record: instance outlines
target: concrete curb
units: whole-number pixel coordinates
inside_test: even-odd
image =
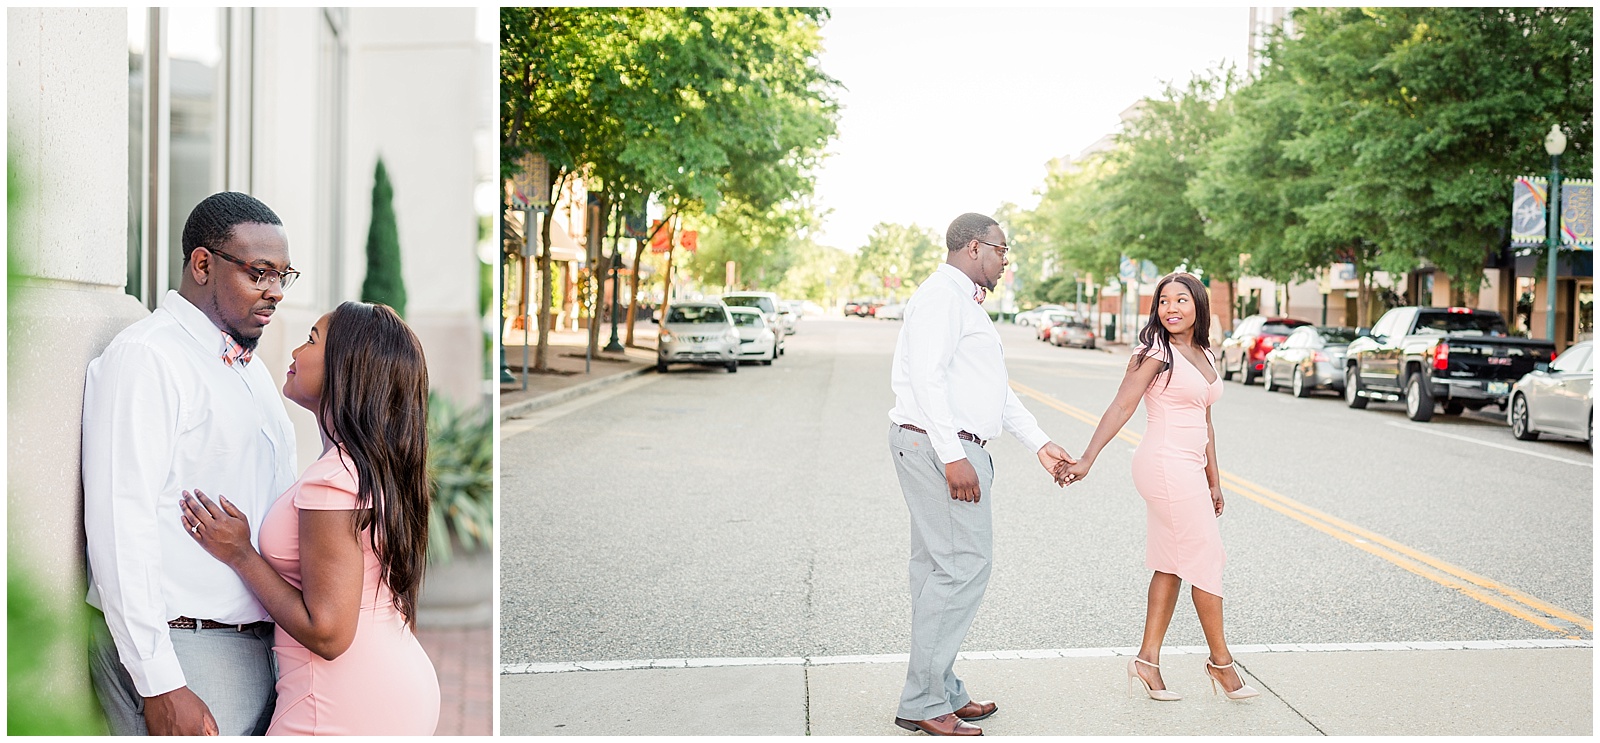
[[[499,413],[499,421],[523,416],[535,411],[554,406],[601,390],[626,380],[655,371],[655,366],[646,366],[630,371],[611,375],[526,400],[501,407]]]

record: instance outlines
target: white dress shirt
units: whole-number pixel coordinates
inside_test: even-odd
[[[1009,386],[1000,336],[981,304],[973,299],[977,285],[960,270],[948,264],[941,264],[936,272],[922,283],[907,303],[894,354],[891,383],[896,399],[889,416],[895,424],[909,424],[927,431],[940,461],[950,463],[967,457],[956,432],[964,430],[986,441],[997,437],[1004,429],[1035,453],[1050,441]]]
[[[168,635],[168,620],[184,617],[234,624],[262,621],[269,616],[233,570],[204,551],[185,530],[181,518],[181,491],[199,489],[214,500],[223,495],[248,516],[253,538],[271,504],[296,480],[293,430],[274,381],[262,360],[230,366],[223,361],[223,334],[202,311],[174,291],[168,291],[156,312],[123,330],[88,367],[82,424],[82,468],[89,577],[88,603],[102,610],[122,661],[141,696],[153,696],[187,685]]]

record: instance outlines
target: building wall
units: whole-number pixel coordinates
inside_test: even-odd
[[[327,116],[322,79],[329,73],[321,50],[326,34],[322,8],[257,9],[252,186],[256,195],[278,212],[289,232],[292,259],[306,274],[287,295],[261,343],[261,355],[281,385],[292,353],[317,319],[343,301],[359,298],[366,269],[365,245],[371,217],[374,168],[381,153],[392,184],[407,301],[406,320],[422,340],[432,388],[461,405],[480,404],[484,398],[482,333],[478,313],[477,219],[472,196],[478,180],[475,137],[484,88],[466,82],[481,71],[485,46],[474,39],[474,9],[351,9],[345,28],[346,59],[344,93],[343,187],[337,193],[320,190],[319,170],[330,156],[319,129],[319,117]],[[313,415],[290,404],[302,464],[314,460],[321,450]],[[333,209],[339,209],[338,244],[329,244],[322,227]]]
[[[13,286],[8,297],[8,570],[33,572],[55,611],[66,617],[82,609],[85,589],[80,464],[80,424],[86,367],[119,331],[147,314],[140,302],[125,293],[128,146],[126,136],[105,136],[126,131],[128,111],[126,10],[118,9],[31,9],[7,10],[7,86],[9,146],[21,185],[20,206],[11,212],[9,253],[23,258],[25,270],[38,278]],[[75,697],[88,689],[87,668],[79,654],[60,660],[52,691]]]
[[[484,393],[482,363],[462,363],[483,358],[478,300],[477,215],[472,198],[478,181],[474,141],[484,89],[470,82],[482,70],[481,57],[486,48],[474,38],[474,10],[470,8],[351,9],[345,238],[351,268],[344,273],[346,295],[358,296],[365,265],[364,248],[370,217],[374,166],[381,154],[393,186],[404,279],[408,297],[407,319],[424,343],[432,387],[461,403],[478,403]]]

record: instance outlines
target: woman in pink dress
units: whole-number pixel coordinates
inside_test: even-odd
[[[199,490],[184,493],[184,523],[197,542],[240,575],[276,622],[277,700],[268,735],[432,735],[438,722],[440,695],[435,669],[413,633],[416,601],[426,561],[429,495],[426,471],[427,372],[420,342],[394,311],[383,305],[347,302],[318,320],[305,343],[294,351],[283,392],[287,398],[316,414],[325,452],[271,508],[261,524],[259,553],[251,544],[246,519],[222,494],[215,502]]]
[[[1074,464],[1063,468],[1059,477],[1068,484],[1085,479],[1099,453],[1129,420],[1143,398],[1148,416],[1145,434],[1133,457],[1133,483],[1147,506],[1147,567],[1154,572],[1148,588],[1146,621],[1140,652],[1126,667],[1130,685],[1136,678],[1153,700],[1174,702],[1182,697],[1166,688],[1160,672],[1160,652],[1184,579],[1192,585],[1192,596],[1210,653],[1206,668],[1215,694],[1218,684],[1229,699],[1247,699],[1259,693],[1242,682],[1223,635],[1222,572],[1225,556],[1217,523],[1224,507],[1209,407],[1219,399],[1223,389],[1209,345],[1209,310],[1207,293],[1198,278],[1186,273],[1172,273],[1157,283],[1156,300],[1115,398],[1104,413],[1083,456]]]

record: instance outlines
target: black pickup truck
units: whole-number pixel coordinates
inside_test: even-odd
[[[1439,403],[1449,415],[1494,404],[1505,410],[1511,386],[1538,363],[1551,361],[1556,353],[1552,342],[1509,336],[1504,318],[1497,312],[1469,308],[1397,307],[1384,314],[1369,332],[1350,343],[1345,360],[1345,398],[1349,408],[1364,408],[1371,399],[1391,401],[1404,399],[1409,419],[1423,423],[1431,419]]]

